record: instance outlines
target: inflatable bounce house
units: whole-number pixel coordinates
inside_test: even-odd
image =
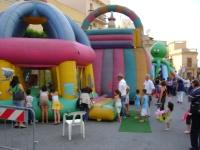
[[[81,28],[68,17],[67,17],[59,10],[50,4],[38,1],[25,1],[23,2],[16,3],[0,14],[0,68],[9,68],[14,70],[15,74],[19,76],[21,82],[26,88],[24,73],[25,69],[34,70],[50,70],[53,84],[61,96],[61,100],[64,105],[64,110],[71,111],[75,110],[76,100],[75,102],[77,89],[85,86],[89,86],[95,89],[92,63],[95,58],[95,51],[90,47],[90,43],[87,36]],[[23,36],[25,31],[30,24],[40,24],[45,32],[47,33],[47,38],[43,39],[37,38],[24,38]],[[0,104],[7,104],[11,103],[11,96],[7,91],[9,88],[9,80],[5,80],[1,71],[0,74]],[[35,108],[37,117],[39,116],[40,110],[35,101]]]
[[[118,83],[117,79],[117,75],[120,73],[124,74],[127,83],[130,87],[130,96],[132,99],[134,95],[137,88],[142,90],[145,76],[148,73],[150,73],[151,65],[151,61],[148,53],[143,47],[143,26],[139,17],[131,10],[125,7],[117,5],[109,5],[97,9],[90,13],[87,18],[83,21],[82,27],[85,31],[90,39],[92,48],[96,51],[96,58],[93,64],[94,68],[94,73],[96,92],[101,95],[102,94],[107,94],[108,96],[112,96],[114,90],[117,89]],[[88,29],[92,21],[99,16],[108,12],[116,12],[121,13],[129,17],[132,21],[135,27],[131,29],[122,29],[112,28],[97,30],[90,30]]]
[[[13,5],[0,14],[0,68],[8,68],[14,70],[14,74],[18,75],[22,84],[27,87],[26,77],[32,75],[31,72],[37,70],[39,73],[39,80],[46,84],[43,80],[44,76],[43,70],[48,70],[51,74],[51,79],[52,83],[60,95],[60,100],[64,107],[62,113],[76,110],[77,90],[87,86],[92,87],[93,91],[100,95],[105,94],[111,97],[118,84],[117,77],[118,73],[123,73],[127,82],[131,90],[129,95],[133,98],[136,88],[142,89],[144,80],[145,74],[150,72],[151,66],[151,62],[148,53],[143,47],[142,37],[143,35],[143,27],[140,18],[132,11],[125,7],[114,5],[105,6],[94,11],[85,19],[82,25],[82,29],[68,17],[52,5],[41,1],[24,1]],[[91,22],[97,17],[108,12],[119,12],[129,17],[133,22],[135,28],[129,29],[115,29],[87,30]],[[113,105],[113,100],[108,98],[101,97],[95,99],[94,106],[91,110],[89,116],[91,119],[104,120],[114,120],[116,115]],[[11,96],[8,92],[10,80],[5,80],[3,72],[0,72],[0,104],[12,105]],[[30,24],[40,24],[47,35],[47,38],[25,38],[24,33]],[[32,89],[32,94],[35,98],[34,103],[34,109],[38,120],[40,117],[41,111],[38,105],[38,101],[39,88],[35,85]],[[49,108],[49,117],[52,118],[52,112]],[[94,66],[94,75],[93,73]]]
[[[151,48],[151,54],[153,58],[152,62],[152,66],[151,73],[153,79],[157,78],[157,77],[167,80],[168,77],[174,77],[175,75],[174,69],[170,63],[165,58],[168,52],[167,46],[162,42],[156,42],[156,44],[155,42]]]

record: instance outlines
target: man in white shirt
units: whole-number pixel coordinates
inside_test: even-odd
[[[149,107],[152,99],[152,97],[151,96],[153,91],[155,88],[154,84],[153,83],[150,79],[150,75],[148,73],[145,77],[144,85],[144,89],[146,89],[146,92],[149,97]]]
[[[126,117],[126,113],[125,109],[126,109],[125,103],[126,99],[126,93],[127,85],[123,75],[121,74],[119,74],[118,77],[119,84],[118,85],[118,89],[121,93],[121,97],[122,109],[121,111],[122,117]]]

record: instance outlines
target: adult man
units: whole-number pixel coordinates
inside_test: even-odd
[[[123,75],[121,74],[119,74],[118,77],[119,84],[118,85],[118,89],[121,93],[121,97],[122,109],[121,111],[122,117],[126,117],[126,113],[125,108],[126,108],[125,104],[126,98],[126,93],[127,85]]]
[[[198,140],[199,140],[200,136],[200,84],[198,80],[193,80],[192,82],[193,90],[190,92],[189,97],[189,98],[191,102],[191,106],[190,111],[192,115],[191,116],[192,121],[190,137],[191,142],[191,146],[193,146],[189,149],[192,150],[199,150],[199,148],[200,144]]]
[[[155,88],[154,84],[153,83],[150,79],[150,75],[148,74],[146,74],[144,84],[144,89],[146,89],[146,93],[149,97],[149,107],[152,99],[152,97],[151,96],[153,91]]]

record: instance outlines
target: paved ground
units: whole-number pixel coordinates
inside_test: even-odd
[[[55,126],[51,124],[45,125],[37,124],[37,131],[36,136],[39,142],[37,146],[37,150],[100,150],[128,150],[132,149],[137,150],[188,150],[190,144],[189,139],[189,135],[185,135],[183,132],[185,128],[185,123],[181,122],[181,117],[183,113],[187,108],[188,104],[185,96],[185,100],[184,104],[179,104],[175,103],[175,110],[173,116],[172,128],[170,132],[163,131],[164,125],[155,120],[154,112],[156,108],[153,104],[151,109],[152,115],[150,118],[150,122],[152,130],[152,133],[123,133],[118,131],[120,125],[116,122],[98,122],[92,121],[86,122],[86,139],[83,140],[79,134],[79,129],[77,128],[73,129],[72,141],[68,141],[67,136],[63,137],[61,136],[62,130],[62,126],[60,125]],[[32,127],[30,126],[26,129],[14,129],[10,127],[10,125],[6,127],[2,124],[0,124],[0,145],[5,144],[16,147],[23,150],[31,150]]]

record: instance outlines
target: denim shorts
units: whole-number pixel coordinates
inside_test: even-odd
[[[21,107],[25,107],[25,101],[24,100],[20,101],[15,101],[14,99],[13,104],[14,106]]]

